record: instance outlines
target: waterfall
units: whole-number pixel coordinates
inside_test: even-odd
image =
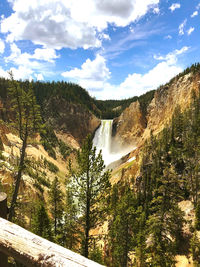
[[[98,153],[101,149],[102,153],[103,159],[106,166],[110,164],[112,162],[119,159],[119,154],[113,153],[112,152],[112,125],[113,121],[111,120],[102,120],[101,123],[100,127],[97,130],[94,137],[93,141],[93,145],[97,148],[97,151]]]
[[[112,140],[112,126],[113,120],[101,120],[101,124],[99,128],[98,128],[96,132],[93,140],[93,144],[97,149],[97,154],[101,149],[102,151],[102,155],[105,165],[107,166],[111,163],[119,159],[133,150],[137,148],[136,147],[128,146],[123,148],[118,144]],[[135,159],[136,158],[131,158],[129,162]]]
[[[113,161],[112,158],[111,148],[112,136],[112,125],[113,121],[111,120],[101,120],[101,124],[99,128],[97,130],[94,137],[93,141],[93,145],[97,148],[97,152],[100,152],[98,151],[102,150],[102,153],[103,159],[106,165],[107,165]]]

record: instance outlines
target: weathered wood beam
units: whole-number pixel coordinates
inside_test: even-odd
[[[4,218],[5,220],[7,217],[7,195],[5,193],[1,192],[0,193],[0,217]],[[0,251],[0,266],[7,267],[8,265],[8,258],[7,254],[5,254]]]
[[[54,267],[66,267],[64,266],[75,267],[85,266],[92,267],[98,267],[103,266],[90,260],[80,255],[51,242],[36,235],[15,224],[12,223],[4,219],[0,218],[0,251],[8,255],[14,257],[18,261],[28,267],[43,266]]]

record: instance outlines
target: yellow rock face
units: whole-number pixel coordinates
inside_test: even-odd
[[[150,136],[150,132],[156,134],[160,132],[172,117],[175,108],[178,104],[182,110],[188,107],[191,101],[192,97],[192,91],[197,92],[199,87],[200,77],[199,75],[194,75],[190,73],[178,79],[176,79],[170,84],[162,87],[156,91],[154,97],[151,102],[147,108],[147,114],[146,119],[141,111],[140,105],[138,101],[133,103],[127,108],[124,111],[120,116],[120,117],[114,120],[114,134],[117,140],[119,140],[123,144],[129,144],[133,145],[138,146],[142,145],[144,141]]]

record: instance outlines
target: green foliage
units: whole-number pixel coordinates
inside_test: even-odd
[[[144,115],[146,115],[146,110],[148,105],[154,96],[154,90],[147,93],[139,97],[133,97],[128,99],[118,100],[107,100],[105,101],[101,100],[97,100],[91,97],[86,90],[80,87],[79,85],[68,82],[61,81],[55,82],[42,82],[38,81],[32,83],[33,90],[37,100],[38,105],[40,105],[43,115],[44,111],[45,104],[51,97],[57,97],[62,98],[71,103],[80,104],[97,116],[103,119],[111,119],[120,115],[122,111],[132,103],[138,100],[140,103]],[[186,69],[175,77],[168,83],[166,85],[160,86],[159,90],[165,89],[172,83],[183,76],[190,73],[194,74],[199,73],[200,67],[200,63],[195,63],[190,67]],[[0,98],[7,99],[8,95],[9,80],[0,77]],[[1,115],[3,120],[7,120],[9,116],[6,111],[3,111]],[[20,87],[27,87],[28,81],[23,82],[21,81],[17,83],[19,83]],[[56,112],[56,108],[52,108],[53,115],[55,118],[58,114]]]
[[[35,136],[42,128],[40,111],[40,107],[36,102],[36,98],[33,91],[32,83],[24,83],[23,86],[20,86],[20,83],[14,80],[11,71],[10,76],[11,80],[9,83],[9,87],[8,92],[10,99],[11,104],[14,117],[12,124],[11,124],[17,131],[22,143],[20,150],[20,160],[18,166],[18,171],[15,185],[15,189],[13,195],[9,212],[9,220],[12,220],[14,214],[14,210],[17,200],[18,193],[20,185],[21,178],[25,167],[25,163],[26,151],[27,145],[30,138]]]
[[[108,229],[109,229],[109,234],[108,238],[109,242],[109,246],[111,250],[112,256],[112,266],[127,266],[130,261],[128,254],[134,247],[134,241],[135,243],[134,236],[138,230],[136,218],[136,198],[130,187],[128,183],[123,184],[114,185],[112,191],[110,201],[110,217]]]
[[[12,124],[15,129],[17,130],[22,141],[24,140],[27,134],[27,132],[29,137],[34,136],[37,132],[41,130],[41,122],[40,107],[41,106],[37,105],[35,95],[34,95],[32,83],[24,84],[24,86],[20,86],[20,83],[14,80],[11,73],[11,80],[9,90],[8,88],[8,93],[11,100],[12,110],[15,114],[15,119]]]
[[[200,201],[198,201],[195,211],[195,229],[199,231],[200,231]]]
[[[51,185],[49,192],[49,200],[50,210],[53,220],[53,224],[55,240],[57,241],[57,238],[59,238],[59,236],[61,229],[62,225],[63,209],[63,194],[60,187],[61,187],[57,177],[55,177]]]
[[[103,253],[99,246],[94,243],[91,249],[89,257],[90,259],[98,263],[103,265],[104,263],[102,255]]]
[[[146,111],[147,104],[152,100],[155,91],[149,92],[139,97],[134,97],[126,99],[120,100],[108,100],[104,101],[95,99],[90,96],[87,91],[79,86],[79,85],[62,81],[63,82],[41,82],[37,81],[31,83],[33,88],[34,93],[36,97],[38,105],[40,105],[43,115],[45,108],[45,104],[50,98],[57,97],[61,98],[71,103],[80,104],[84,107],[89,110],[98,117],[105,119],[111,119],[120,115],[122,111],[132,103],[138,100],[140,103],[145,115]],[[5,100],[8,96],[8,85],[9,81],[0,77],[0,96]],[[20,81],[18,83],[20,87],[25,87],[28,85],[28,81],[24,82]],[[58,115],[56,111],[56,107],[52,107],[52,116],[56,118]],[[54,147],[53,143],[49,142],[43,140],[45,146],[48,152],[49,146],[47,143],[51,144],[52,147]],[[2,118],[7,121],[7,112],[2,112]],[[47,132],[43,137],[48,134]]]
[[[200,241],[197,235],[197,232],[195,231],[190,241],[190,247],[191,245],[190,251],[191,251],[194,264],[194,266],[199,266],[200,262]]]
[[[63,157],[63,159],[66,159],[67,155],[68,157],[69,155],[72,151],[72,149],[68,146],[61,140],[59,140],[59,148],[60,152]]]
[[[4,150],[3,149],[3,143],[0,137],[0,151]]]
[[[147,239],[147,254],[148,262],[153,266],[174,266],[174,258],[176,254],[176,252],[173,253],[173,243],[171,238],[169,235],[167,226],[164,221],[162,217],[156,214],[150,216],[148,221],[147,224],[149,235],[149,239]]]
[[[35,206],[34,211],[34,212],[32,215],[31,228],[32,232],[40,236],[49,240],[52,240],[52,236],[50,224],[50,220],[47,213],[43,202],[42,201],[38,201]]]
[[[105,166],[102,157],[101,152],[96,155],[96,148],[93,148],[92,139],[89,135],[84,142],[81,150],[77,151],[76,157],[78,166],[77,166],[76,170],[72,168],[70,161],[69,164],[69,169],[71,177],[69,184],[72,189],[73,187],[73,195],[77,200],[79,209],[79,212],[82,217],[82,225],[84,232],[82,238],[82,248],[84,256],[88,257],[89,253],[89,233],[90,229],[95,227],[103,217],[103,213],[101,213],[104,207],[102,203],[105,199],[106,194],[108,194],[110,188],[110,184],[109,179],[110,175],[109,171],[104,171]]]
[[[182,244],[185,242],[182,229],[184,224],[183,213],[178,206],[178,202],[184,199],[192,199],[196,209],[196,216],[195,227],[198,227],[199,207],[199,193],[200,188],[199,179],[199,173],[200,141],[199,137],[200,133],[200,98],[193,93],[193,100],[189,109],[182,113],[178,106],[174,112],[172,120],[160,134],[155,138],[152,134],[149,140],[145,145],[143,152],[143,157],[140,171],[140,175],[136,180],[136,188],[138,204],[142,206],[145,214],[146,221],[141,232],[143,250],[145,251],[147,259],[143,261],[150,263],[154,266],[172,266],[174,263],[175,255],[181,253]],[[137,257],[141,255],[138,251],[138,246],[136,246],[136,253]],[[144,244],[144,235],[146,240]],[[192,238],[191,242],[195,243]]]
[[[41,140],[41,143],[44,148],[48,153],[49,156],[55,159],[56,159],[56,153],[54,149],[50,143],[46,140]]]
[[[51,126],[45,125],[44,129],[40,133],[41,139],[41,143],[46,151],[48,152],[48,155],[55,159],[56,159],[56,154],[55,150],[56,146],[58,146],[59,143],[57,138]]]
[[[1,149],[0,152],[0,160],[4,161],[5,159],[5,157],[3,155]]]
[[[109,232],[109,237],[110,241],[109,245],[112,261],[111,266],[127,266],[128,262],[124,260],[123,252],[127,256],[131,251],[135,251],[135,264],[141,266],[145,266],[149,264],[153,266],[173,266],[175,263],[175,256],[183,252],[183,248],[182,244],[187,243],[183,234],[184,214],[178,206],[178,203],[184,199],[191,199],[196,207],[196,212],[195,229],[199,228],[199,216],[200,166],[199,160],[200,156],[200,97],[194,93],[191,105],[185,112],[181,112],[180,107],[176,107],[171,121],[156,138],[152,133],[149,139],[144,146],[140,170],[140,174],[136,179],[133,192],[124,190],[122,184],[113,187],[111,201],[110,209]],[[197,240],[197,236],[190,240],[195,260],[197,258],[199,246]],[[129,242],[127,242],[130,247],[126,248],[124,241],[126,236],[125,232],[127,228],[127,221],[130,222]],[[132,213],[126,205],[129,194],[135,199],[131,205]],[[125,218],[129,218],[126,222]]]
[[[62,234],[63,232],[62,240],[63,246],[71,250],[77,251],[78,245],[80,242],[80,237],[79,239],[80,233],[81,235],[80,228],[78,222],[79,218],[77,201],[76,200],[73,194],[73,188],[71,188],[70,184],[67,183],[66,188],[66,201],[64,209],[64,214],[63,221],[64,219]]]
[[[153,98],[154,96],[155,90],[152,90],[138,97],[133,97],[128,99],[118,100],[95,100],[95,104],[100,111],[101,111],[100,115],[102,119],[112,119],[119,116],[125,108],[126,108],[133,102],[139,101],[144,116],[146,116],[147,108],[147,107]]]
[[[50,172],[55,173],[57,173],[59,170],[59,168],[53,163],[49,161],[45,158],[44,161],[44,166],[48,168]]]

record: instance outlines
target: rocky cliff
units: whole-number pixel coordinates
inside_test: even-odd
[[[131,105],[127,108],[126,108],[119,117],[114,119],[113,124],[113,135],[118,143],[122,145],[128,145],[137,143],[139,138],[141,137],[143,133],[146,126],[146,120],[142,112],[139,101],[138,101],[131,103]]]
[[[160,132],[166,124],[172,117],[174,110],[178,104],[183,111],[190,103],[192,96],[192,91],[198,91],[200,79],[200,74],[194,74],[190,72],[190,73],[184,75],[173,79],[172,81],[164,86],[162,86],[155,92],[154,97],[150,103],[147,107],[147,112],[145,116],[141,109],[139,101],[133,103],[126,109],[123,112],[120,116],[114,120],[113,135],[118,140],[123,144],[130,144],[134,146],[139,146],[150,136],[150,132],[156,134]]]
[[[100,120],[95,116],[86,108],[81,105],[68,102],[64,99],[59,97],[51,97],[45,104],[43,109],[44,111],[44,116],[45,120],[49,123],[59,136],[59,137],[65,141],[67,137],[70,137],[76,141],[80,145],[85,138],[89,134],[93,134],[100,123]]]

